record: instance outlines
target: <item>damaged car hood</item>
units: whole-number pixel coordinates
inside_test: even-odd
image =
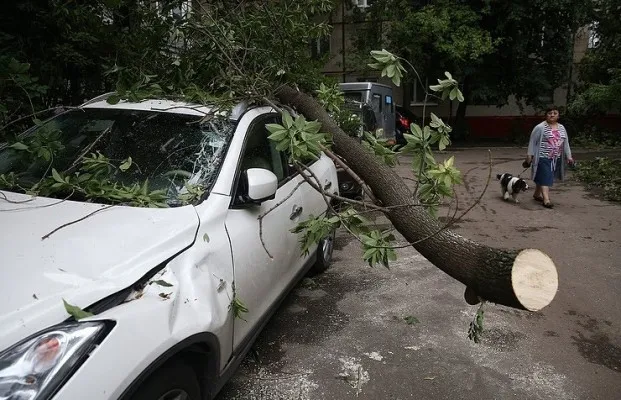
[[[107,296],[130,286],[151,270],[193,243],[199,224],[198,216],[192,206],[165,209],[112,206],[39,197],[35,198],[26,195],[0,191],[0,289],[3,299],[0,303],[0,351],[31,334],[69,318],[64,308],[63,299],[69,303],[84,308]]]

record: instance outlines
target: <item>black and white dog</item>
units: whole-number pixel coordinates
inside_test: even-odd
[[[515,177],[511,174],[507,173],[497,174],[497,178],[500,182],[501,187],[501,191],[504,200],[508,200],[510,195],[512,197],[515,203],[519,203],[517,197],[520,192],[525,191],[529,188],[526,182],[521,178]]]

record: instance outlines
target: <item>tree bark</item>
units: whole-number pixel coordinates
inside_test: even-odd
[[[452,277],[466,285],[471,299],[473,292],[482,299],[507,306],[534,311],[540,310],[551,302],[558,288],[558,276],[553,262],[547,255],[535,249],[511,250],[493,248],[465,238],[448,229],[442,230],[442,224],[421,207],[416,206],[414,195],[395,172],[340,129],[321,106],[311,97],[288,86],[281,86],[276,94],[280,101],[291,106],[309,119],[317,120],[323,125],[323,130],[333,135],[333,150],[346,160],[347,164],[366,182],[384,206],[411,204],[414,206],[384,212],[395,228],[429,261]]]

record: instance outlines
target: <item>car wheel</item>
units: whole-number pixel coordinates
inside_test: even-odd
[[[336,231],[334,230],[327,236],[319,241],[316,254],[316,260],[310,271],[310,275],[316,275],[321,273],[325,271],[330,267],[332,260],[332,255],[334,247],[334,242]]]
[[[156,371],[140,386],[135,395],[130,398],[133,400],[201,400],[201,394],[200,387],[194,370],[188,365],[180,361],[168,363],[161,367]]]

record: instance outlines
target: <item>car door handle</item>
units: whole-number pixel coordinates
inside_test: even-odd
[[[293,212],[291,213],[290,218],[292,220],[296,219],[298,217],[302,214],[303,208],[304,207],[298,206],[294,206]]]
[[[330,189],[332,185],[332,182],[330,181],[328,182],[324,185],[323,189],[326,190]]]

